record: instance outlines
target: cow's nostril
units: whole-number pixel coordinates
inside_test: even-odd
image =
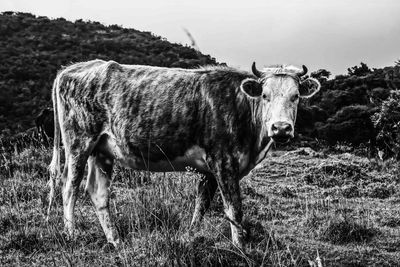
[[[292,129],[291,125],[290,124],[286,124],[288,125],[283,126],[283,130],[287,133],[290,133]]]

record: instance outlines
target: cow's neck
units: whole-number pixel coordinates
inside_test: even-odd
[[[250,164],[253,168],[263,160],[264,160],[271,145],[270,142],[270,138],[269,138],[265,123],[263,123],[262,118],[262,107],[259,101],[254,100],[250,103],[251,107],[252,121],[252,125],[254,141],[252,145],[252,148],[250,156]]]

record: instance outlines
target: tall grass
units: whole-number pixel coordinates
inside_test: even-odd
[[[107,243],[89,198],[83,190],[84,180],[80,189],[80,196],[75,211],[77,231],[73,237],[66,234],[63,230],[61,197],[58,190],[55,207],[49,222],[45,222],[48,189],[46,185],[48,177],[46,165],[50,162],[51,150],[43,146],[29,146],[19,152],[15,151],[9,155],[2,154],[0,188],[0,265],[29,265],[33,263],[40,265],[88,265],[153,266],[157,265],[176,266],[271,266],[288,266],[301,264],[304,260],[263,224],[249,217],[244,220],[245,227],[250,233],[248,237],[248,249],[246,253],[241,251],[231,244],[229,223],[223,217],[221,198],[217,196],[210,211],[197,231],[190,231],[189,226],[194,208],[196,185],[201,176],[193,171],[178,173],[159,173],[139,172],[125,169],[117,165],[114,170],[110,204],[111,210],[123,243],[122,249],[117,251]]]
[[[400,214],[398,210],[400,195],[395,189],[399,187],[399,167],[395,161],[377,161],[347,153],[321,156],[302,153],[276,151],[264,162],[264,166],[241,181],[244,217],[243,224],[246,233],[247,251],[241,251],[231,243],[229,223],[224,218],[221,196],[217,194],[201,225],[196,229],[188,229],[194,208],[197,181],[202,177],[193,170],[177,173],[160,173],[140,172],[126,169],[116,164],[111,189],[110,208],[122,241],[122,249],[116,250],[107,242],[89,198],[85,193],[83,180],[75,211],[76,221],[76,231],[72,237],[64,232],[60,187],[56,192],[56,202],[49,222],[45,222],[48,189],[46,185],[48,179],[47,168],[51,155],[51,150],[44,146],[29,145],[22,150],[0,153],[0,265],[29,266],[33,265],[92,266],[321,266],[400,266],[398,238],[400,234]]]

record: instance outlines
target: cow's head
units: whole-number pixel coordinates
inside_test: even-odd
[[[248,78],[242,81],[241,85],[241,89],[248,97],[259,100],[257,116],[261,121],[263,132],[277,142],[286,142],[294,136],[294,128],[297,112],[297,108],[300,98],[309,98],[319,91],[320,87],[320,83],[316,79],[304,77],[307,72],[307,68],[303,65],[302,70],[293,66],[285,66],[269,67],[259,71],[253,62],[252,70],[257,79]]]

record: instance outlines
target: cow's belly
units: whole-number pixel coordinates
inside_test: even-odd
[[[115,158],[124,165],[124,166],[139,170],[145,170],[158,172],[187,171],[187,167],[191,167],[196,169],[199,171],[208,171],[207,165],[204,159],[205,158],[205,154],[201,148],[197,147],[192,147],[182,156],[170,160],[148,161],[141,157],[136,156],[132,155],[121,155]]]
[[[194,146],[190,148],[181,156],[170,158],[166,155],[164,160],[150,161],[144,157],[135,155],[121,148],[117,143],[114,138],[107,136],[100,140],[96,148],[99,152],[103,153],[116,160],[126,167],[138,170],[145,170],[159,172],[186,171],[188,166],[203,172],[208,172],[209,169],[205,160],[206,156],[204,149],[198,146]]]

